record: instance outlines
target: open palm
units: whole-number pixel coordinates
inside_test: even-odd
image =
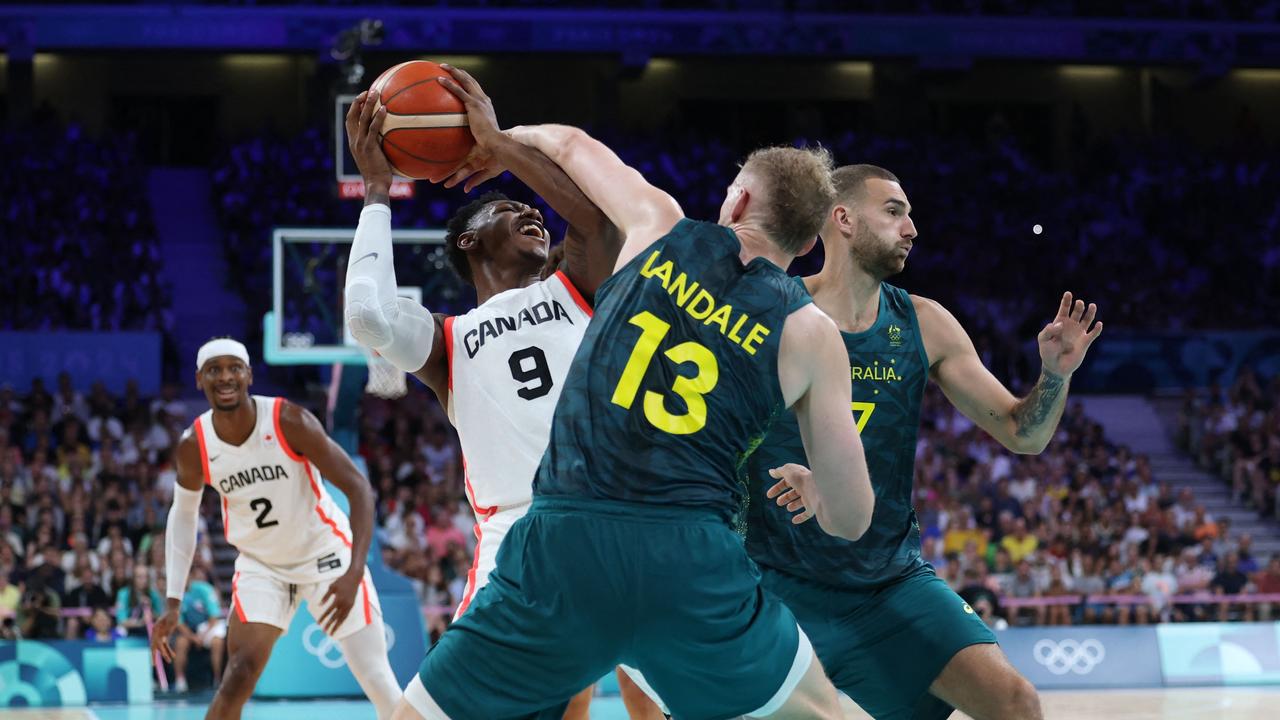
[[[1097,307],[1091,303],[1087,305],[1081,300],[1073,300],[1072,292],[1064,292],[1057,315],[1038,335],[1038,342],[1044,370],[1060,375],[1070,375],[1080,366],[1088,349],[1101,333],[1104,325],[1100,322],[1094,323]]]

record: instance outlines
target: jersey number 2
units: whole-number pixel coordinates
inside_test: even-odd
[[[654,427],[672,434],[681,435],[696,433],[706,425],[707,408],[704,396],[714,388],[718,381],[718,363],[713,353],[705,345],[687,340],[665,351],[664,355],[675,364],[694,363],[698,372],[692,377],[677,374],[671,389],[684,400],[688,411],[683,414],[673,414],[666,410],[663,394],[647,390],[644,395],[644,415]],[[613,403],[627,409],[632,407],[646,372],[660,343],[670,330],[670,324],[645,310],[631,318],[629,322],[642,330],[612,397]]]
[[[268,515],[272,509],[272,502],[267,498],[257,498],[250,502],[251,509],[260,511],[256,519],[257,528],[266,528],[279,525],[279,520],[267,520]]]
[[[516,393],[522,398],[530,401],[548,394],[554,385],[544,352],[538,346],[531,346],[511,353],[508,362],[513,379],[521,383],[530,383],[536,380],[537,385],[526,385],[519,388]],[[532,360],[532,366],[526,369],[527,360]]]

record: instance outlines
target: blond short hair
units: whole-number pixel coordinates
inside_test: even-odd
[[[787,253],[797,254],[817,236],[836,197],[831,175],[833,164],[832,156],[824,147],[798,148],[780,146],[759,149],[751,153],[742,167],[743,173],[749,173],[761,179],[765,190],[763,227],[772,240]]]

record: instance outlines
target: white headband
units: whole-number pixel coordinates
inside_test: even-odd
[[[227,338],[218,338],[205,343],[199,350],[197,354],[197,370],[201,370],[207,361],[213,358],[221,356],[231,356],[240,359],[247,367],[250,363],[247,348],[241,343],[233,339]]]

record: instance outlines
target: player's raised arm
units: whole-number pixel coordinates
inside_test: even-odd
[[[455,77],[453,81],[443,78],[439,81],[463,102],[476,146],[468,160],[444,183],[448,188],[465,181],[466,191],[508,169],[548,203],[570,226],[564,240],[564,270],[578,291],[591,299],[600,284],[611,275],[622,244],[622,234],[605,213],[601,211],[560,167],[538,149],[519,142],[499,129],[492,102],[475,79],[467,72],[457,67],[441,65]]]
[[[346,128],[350,149],[365,182],[365,203],[350,252],[344,293],[346,326],[359,343],[375,350],[400,370],[418,375],[444,402],[447,390],[447,368],[443,342],[436,341],[443,336],[442,321],[418,303],[398,296],[394,270],[389,194],[392,177],[391,168],[380,146],[379,130],[386,116],[385,105],[376,109],[372,96],[367,91],[358,96],[346,116]]]
[[[361,474],[345,451],[328,436],[316,417],[308,411],[292,403],[285,402],[280,411],[280,431],[288,445],[317,468],[322,477],[330,481],[347,496],[350,504],[349,520],[352,532],[350,566],[343,575],[331,585],[323,599],[326,603],[331,595],[334,599],[317,621],[326,633],[332,634],[346,618],[354,604],[357,591],[363,578],[367,555],[371,542],[374,520],[374,504],[372,488],[367,479]]]
[[[956,408],[1014,453],[1039,454],[1052,438],[1065,407],[1071,375],[1081,364],[1089,347],[1102,331],[1102,322],[1094,323],[1097,306],[1073,299],[1069,291],[1062,296],[1057,315],[1037,337],[1042,361],[1040,379],[1025,398],[1018,399],[984,366],[969,336],[954,316],[938,303],[912,295],[931,366],[931,375]]]
[[[178,626],[180,609],[196,547],[200,505],[204,486],[204,471],[198,440],[189,428],[179,442],[175,455],[176,461],[177,480],[165,530],[166,602],[165,610],[152,629],[151,644],[153,651],[158,652],[169,662],[173,662],[174,652],[169,643],[169,637]]]
[[[768,491],[769,496],[792,511],[804,510],[792,520],[798,523],[815,516],[826,533],[856,541],[870,525],[875,501],[862,444],[851,411],[851,392],[847,355],[835,323],[815,306],[807,305],[789,316],[783,328],[778,363],[779,380],[786,400],[795,413],[810,467],[788,465],[772,470],[771,475],[780,482]]]
[[[561,125],[518,126],[508,131],[513,138],[540,150],[564,170],[568,175],[608,217],[624,236],[624,242],[614,267],[621,267],[670,230],[683,216],[683,211],[673,197],[647,182],[639,172],[625,164],[613,151],[578,128]]]

